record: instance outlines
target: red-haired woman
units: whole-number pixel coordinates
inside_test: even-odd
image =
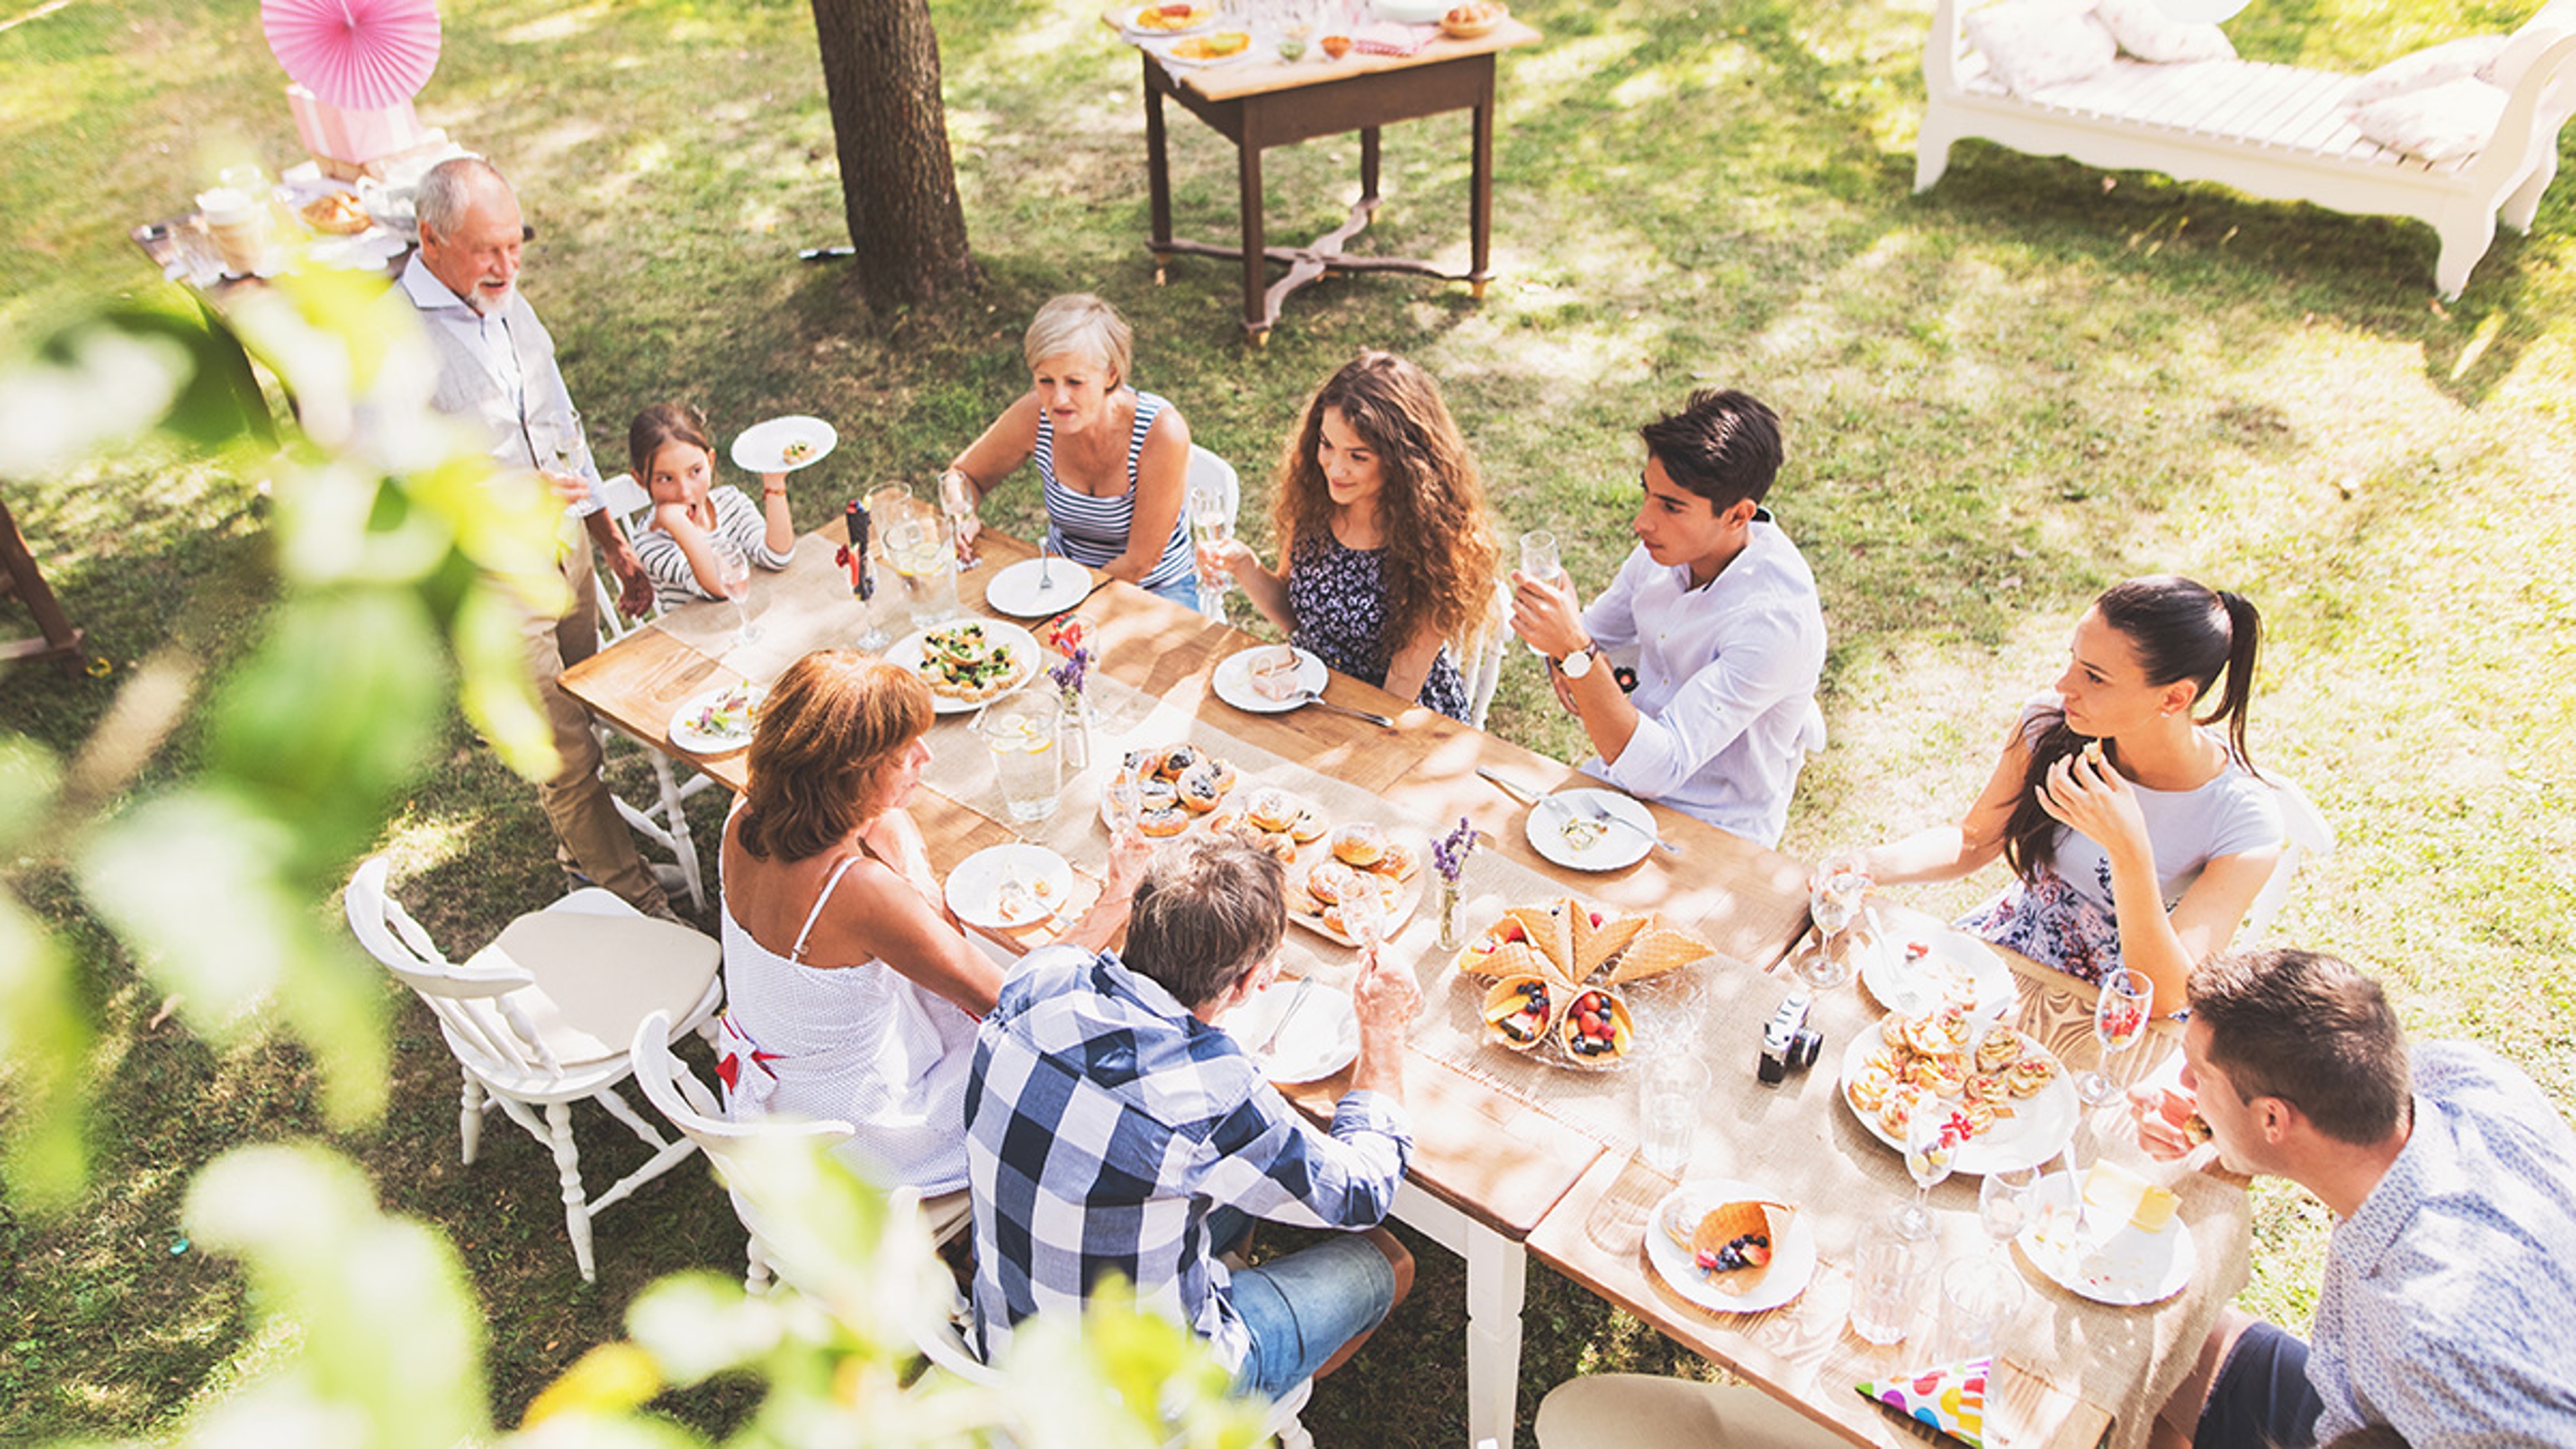
[[[881,1186],[910,1185],[932,1195],[964,1186],[963,1097],[976,1020],[994,1006],[1003,970],[964,936],[947,910],[919,828],[905,807],[930,757],[931,695],[914,673],[868,656],[836,649],[807,655],[782,674],[765,701],[747,759],[748,792],[723,833],[721,924],[727,999],[723,1049],[731,1110],[739,1117],[771,1112],[850,1121],[861,1130],[845,1152],[863,1175]],[[1102,897],[1063,940],[1101,950],[1121,926],[1149,849],[1132,837],[1115,842]]]

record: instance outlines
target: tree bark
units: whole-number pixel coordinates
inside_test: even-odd
[[[946,133],[937,41],[925,0],[812,0],[859,287],[875,310],[934,300],[973,282],[975,275]]]

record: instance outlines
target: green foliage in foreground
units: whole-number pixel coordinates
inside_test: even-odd
[[[2275,937],[2335,949],[2388,974],[2417,1032],[2487,1039],[2576,1107],[2576,944],[2569,940],[2576,532],[2576,193],[2562,177],[2528,238],[2501,237],[2455,307],[2430,301],[2431,232],[1966,144],[1928,197],[1908,193],[1924,6],[1887,0],[1533,0],[1518,7],[1548,38],[1503,62],[1496,281],[1486,300],[1415,279],[1337,279],[1300,295],[1266,350],[1239,344],[1229,270],[1184,260],[1158,289],[1147,261],[1136,67],[1082,8],[940,0],[948,105],[986,295],[943,314],[872,319],[794,248],[837,240],[839,197],[806,11],[790,0],[517,6],[455,0],[424,115],[494,153],[520,184],[540,233],[527,279],[605,454],[635,407],[674,395],[703,402],[724,434],[777,411],[820,412],[843,429],[843,453],[796,478],[800,524],[882,477],[925,479],[1022,384],[1017,333],[1045,295],[1077,285],[1108,295],[1137,325],[1141,381],[1176,399],[1201,438],[1243,467],[1256,520],[1275,448],[1306,390],[1363,344],[1404,350],[1441,377],[1511,527],[1555,526],[1578,580],[1598,580],[1621,549],[1638,423],[1699,383],[1739,382],[1783,408],[1792,458],[1772,501],[1818,571],[1834,636],[1825,704],[1835,743],[1809,766],[1785,847],[1803,855],[1925,824],[1972,796],[2022,696],[2047,680],[2082,602],[2118,576],[2174,568],[2249,592],[2275,626],[2253,730],[2258,764],[2301,782],[2343,835],[2335,857],[2308,868]],[[58,849],[18,845],[11,884],[79,965],[70,1005],[90,1018],[96,1185],[64,1221],[0,1221],[0,1436],[165,1433],[192,1403],[273,1368],[287,1350],[250,1320],[241,1277],[200,1250],[173,1255],[187,1178],[231,1144],[326,1131],[314,1062],[273,1036],[220,1046],[159,1015],[163,995],[85,911]],[[292,148],[271,62],[243,8],[189,0],[79,1],[0,33],[0,204],[17,264],[0,275],[0,326],[25,332],[85,298],[154,290],[121,233],[196,189],[195,137],[229,127],[275,161]],[[458,1247],[488,1331],[491,1415],[503,1423],[622,1322],[645,1282],[679,1268],[736,1269],[741,1238],[720,1192],[682,1171],[602,1220],[602,1283],[578,1283],[544,1157],[522,1140],[454,1164],[454,1072],[423,1015],[389,994],[393,1077],[382,1125],[334,1134],[395,1211],[437,1224]],[[24,669],[0,676],[0,726],[70,756],[141,663],[167,647],[219,668],[251,646],[271,601],[272,506],[254,470],[145,447],[10,486],[10,503],[114,674],[79,683]],[[530,794],[452,719],[386,838],[404,899],[443,943],[467,950],[561,889]],[[1459,1266],[1422,1242],[1415,1299],[1307,1415],[1328,1442],[1454,1445],[1463,1433]],[[2262,0],[2228,28],[2249,56],[2356,70],[2427,42],[2511,25],[2530,4]],[[1389,130],[1385,213],[1363,247],[1463,259],[1464,126],[1453,117]],[[1685,1368],[1662,1339],[1540,1271],[1532,1275],[1522,1406],[1574,1371]],[[2328,1223],[2304,1196],[2265,1191],[2249,1308],[2303,1324]],[[1337,137],[1268,155],[1274,239],[1339,222],[1358,147]],[[1231,148],[1173,117],[1179,230],[1222,239],[1234,225]],[[1581,746],[1524,664],[1511,668],[1496,728],[1570,758]],[[752,1395],[722,1376],[656,1407],[710,1429],[742,1422]],[[184,715],[132,780],[153,788],[204,762],[208,727]],[[999,497],[1005,527],[1037,511],[1025,480]],[[1991,881],[1916,896],[1947,910]]]

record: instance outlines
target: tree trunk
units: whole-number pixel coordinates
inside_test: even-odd
[[[812,0],[860,289],[873,309],[930,301],[972,282],[975,276],[945,128],[938,46],[925,0]]]

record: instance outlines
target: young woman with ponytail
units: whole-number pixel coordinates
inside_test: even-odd
[[[2244,740],[2261,622],[2251,602],[2182,577],[2131,579],[2102,594],[2075,627],[2068,667],[2055,687],[2026,705],[1984,790],[1960,821],[1826,863],[1825,870],[1855,868],[1879,884],[1956,879],[2002,856],[2016,881],[1959,923],[1987,939],[2090,982],[2124,965],[2152,979],[2159,1016],[2180,1008],[2189,969],[2225,948],[2283,853],[2284,827],[2273,788],[2255,774]]]

